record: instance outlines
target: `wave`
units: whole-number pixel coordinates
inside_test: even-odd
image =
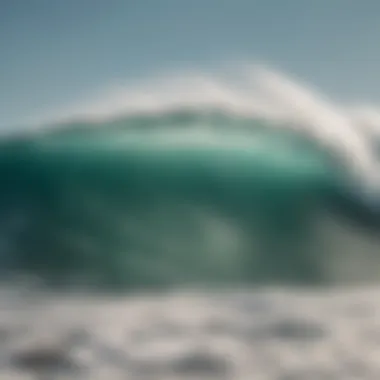
[[[0,143],[0,174],[3,182],[0,189],[1,265],[3,277],[25,274],[36,276],[51,286],[76,285],[130,289],[145,287],[220,284],[327,284],[378,281],[378,232],[380,224],[377,172],[376,129],[357,112],[349,114],[279,74],[260,69],[256,77],[256,98],[247,89],[248,80],[237,90],[213,79],[163,81],[167,89],[122,91],[102,108],[98,105],[77,110],[68,119],[4,136]],[[259,97],[257,83],[262,90]]]

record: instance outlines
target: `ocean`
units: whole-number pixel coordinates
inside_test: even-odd
[[[201,77],[163,81],[154,91],[121,92],[118,113],[112,108],[93,107],[74,117],[4,134],[0,143],[0,219],[1,231],[0,270],[4,290],[3,325],[22,326],[28,331],[63,330],[54,325],[60,317],[73,325],[117,337],[125,324],[151,318],[158,329],[154,334],[168,338],[152,348],[152,358],[139,361],[137,352],[145,355],[150,327],[130,329],[128,339],[139,331],[138,343],[119,343],[134,351],[127,354],[112,343],[101,350],[108,364],[89,375],[117,378],[117,370],[134,378],[168,378],[167,365],[173,379],[190,374],[196,378],[237,378],[235,372],[221,359],[209,358],[211,337],[200,330],[210,322],[223,343],[214,346],[234,349],[235,361],[249,366],[248,345],[258,365],[240,371],[240,378],[296,378],[280,376],[271,366],[280,355],[286,363],[296,366],[289,373],[304,373],[300,378],[311,378],[299,357],[303,345],[329,335],[308,360],[316,369],[320,360],[329,360],[328,350],[341,339],[325,331],[335,328],[348,314],[328,318],[326,308],[353,302],[361,309],[375,307],[365,291],[364,307],[358,295],[342,296],[336,289],[377,288],[380,276],[379,236],[380,218],[376,142],[373,125],[361,114],[334,105],[310,90],[276,73],[259,69],[254,88],[233,87],[218,79]],[[158,359],[183,346],[191,357],[168,364]],[[20,294],[29,307],[26,311],[9,306]],[[361,361],[351,352],[339,354],[340,366],[348,360]],[[13,361],[18,369],[28,367],[21,359],[13,360],[11,354],[6,369]],[[345,322],[351,335],[368,327],[368,321],[351,331],[350,322]],[[181,346],[169,340],[176,336],[192,341]],[[199,347],[208,351],[207,356],[195,353]],[[318,322],[306,322],[313,316],[311,304]],[[223,320],[229,312],[234,322]],[[361,365],[373,372],[371,363]],[[231,306],[228,312],[220,306]],[[262,325],[266,320],[272,327]]]

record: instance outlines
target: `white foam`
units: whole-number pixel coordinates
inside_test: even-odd
[[[32,375],[32,368],[14,369],[11,358],[26,352],[37,352],[45,347],[61,349],[61,356],[67,358],[84,370],[80,373],[67,372],[66,377],[59,377],[58,370],[50,374],[52,378],[100,379],[108,378],[113,379],[193,379],[197,378],[224,379],[306,378],[323,378],[346,379],[356,374],[361,379],[378,379],[379,325],[378,321],[379,305],[376,301],[379,294],[379,288],[334,289],[315,291],[267,288],[260,291],[251,289],[222,292],[201,292],[179,291],[164,295],[142,295],[108,298],[79,295],[51,296],[42,294],[34,294],[41,301],[38,306],[20,298],[18,308],[12,308],[4,292],[0,298],[1,328],[9,333],[0,351],[1,369],[1,378],[24,379]],[[40,376],[45,375],[40,368]]]

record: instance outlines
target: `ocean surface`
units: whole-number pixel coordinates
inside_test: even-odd
[[[379,347],[378,300],[380,276],[380,183],[378,165],[378,120],[373,110],[339,106],[319,93],[277,73],[259,69],[250,88],[251,71],[246,80],[232,83],[202,76],[167,79],[132,89],[118,89],[111,99],[77,107],[71,115],[22,128],[4,129],[0,142],[0,368],[1,379],[248,379],[379,379]]]

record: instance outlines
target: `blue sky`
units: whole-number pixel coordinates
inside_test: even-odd
[[[29,117],[35,117],[57,107],[90,97],[92,93],[119,81],[135,80],[152,73],[185,67],[211,67],[233,60],[265,61],[286,72],[297,75],[338,99],[362,99],[380,103],[380,1],[374,0],[143,0],[0,0],[0,127],[21,123]]]

